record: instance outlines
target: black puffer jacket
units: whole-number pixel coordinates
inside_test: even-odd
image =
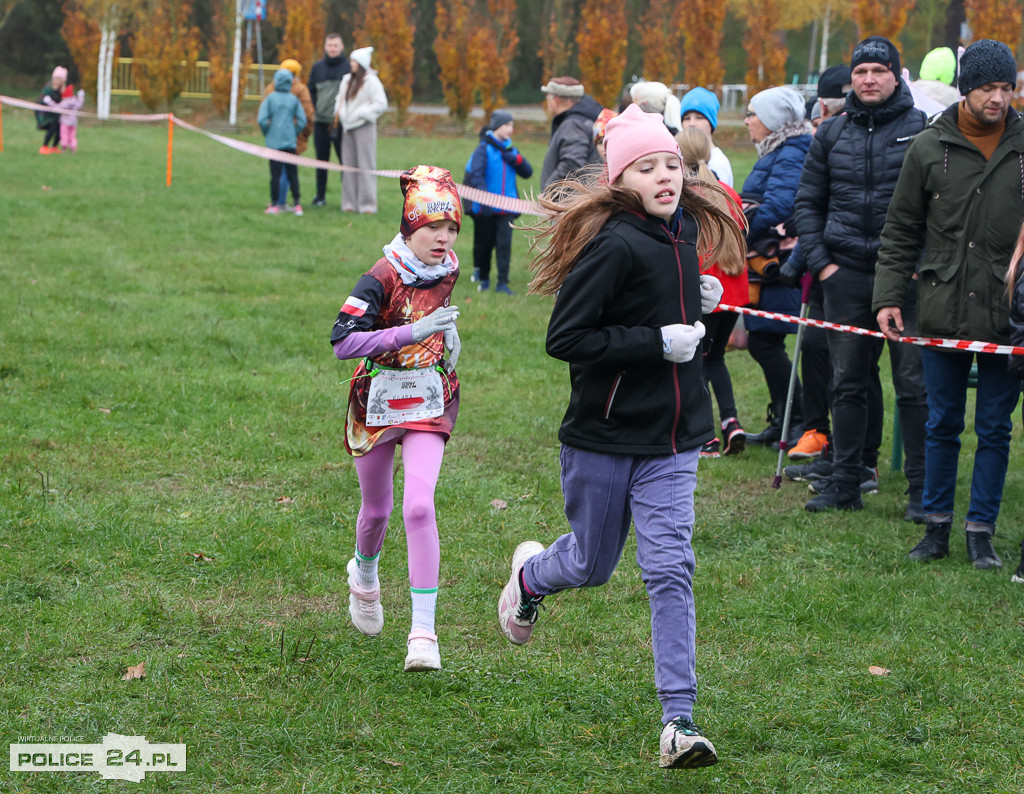
[[[927,118],[923,112],[915,108],[909,91],[901,80],[893,96],[877,107],[865,107],[851,91],[843,114],[825,121],[818,129],[805,160],[795,205],[796,224],[802,250],[813,274],[831,263],[868,273],[873,273],[888,208],[911,139],[924,128]]]
[[[688,362],[676,364],[664,359],[661,327],[675,323],[692,324],[701,318],[699,271],[694,242],[698,230],[695,221],[683,211],[681,227],[674,235],[664,221],[622,210],[613,216],[587,247],[559,291],[548,326],[547,354],[570,363],[571,397],[558,437],[566,445],[601,453],[636,455],[668,455],[697,447],[714,438],[710,398],[702,377],[701,353]]]

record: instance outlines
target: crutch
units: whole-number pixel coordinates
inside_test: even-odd
[[[772,484],[772,488],[779,489],[781,485],[784,462],[787,451],[793,399],[795,393],[802,342],[806,327],[803,323],[798,325],[783,422],[782,433],[779,443],[779,453],[776,472]],[[801,279],[801,305],[800,318],[806,321],[809,311],[810,290],[812,283],[812,277],[810,273],[805,273]]]

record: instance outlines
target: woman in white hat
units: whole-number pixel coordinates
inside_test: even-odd
[[[376,121],[388,108],[388,101],[384,88],[375,71],[370,66],[373,47],[363,47],[350,53],[350,73],[343,78],[339,88],[335,111],[336,118],[344,131],[342,139],[342,164],[361,169],[358,173],[350,173],[343,179],[341,205],[343,211],[366,213],[377,213],[377,192],[376,177],[370,172],[376,169]]]

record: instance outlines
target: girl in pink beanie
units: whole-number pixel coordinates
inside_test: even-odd
[[[722,288],[716,279],[700,276],[699,260],[730,237],[740,246],[744,240],[734,219],[706,198],[710,185],[697,192],[685,185],[679,148],[661,117],[632,106],[606,124],[607,175],[557,183],[541,199],[553,222],[537,231],[550,242],[534,263],[533,293],[556,296],[545,342],[548,354],[570,364],[571,396],[560,430],[562,485],[570,530],[545,547],[537,541],[522,542],[513,552],[510,577],[497,604],[500,628],[514,645],[529,641],[542,599],[563,590],[606,584],[619,562],[632,520],[636,530],[637,558],[649,596],[656,686],[661,706],[660,766],[667,768],[702,767],[717,762],[716,749],[692,720],[697,688],[695,668],[695,614],[691,579],[695,563],[690,541],[694,520],[694,493],[700,446],[715,437],[710,401],[703,382],[700,346],[705,330],[700,317],[716,308]]]

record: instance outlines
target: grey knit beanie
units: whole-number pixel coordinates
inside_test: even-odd
[[[958,87],[961,94],[965,95],[980,86],[990,83],[1009,83],[1016,86],[1017,76],[1017,65],[1014,55],[1008,46],[1002,42],[990,39],[980,39],[968,46],[961,57]]]

